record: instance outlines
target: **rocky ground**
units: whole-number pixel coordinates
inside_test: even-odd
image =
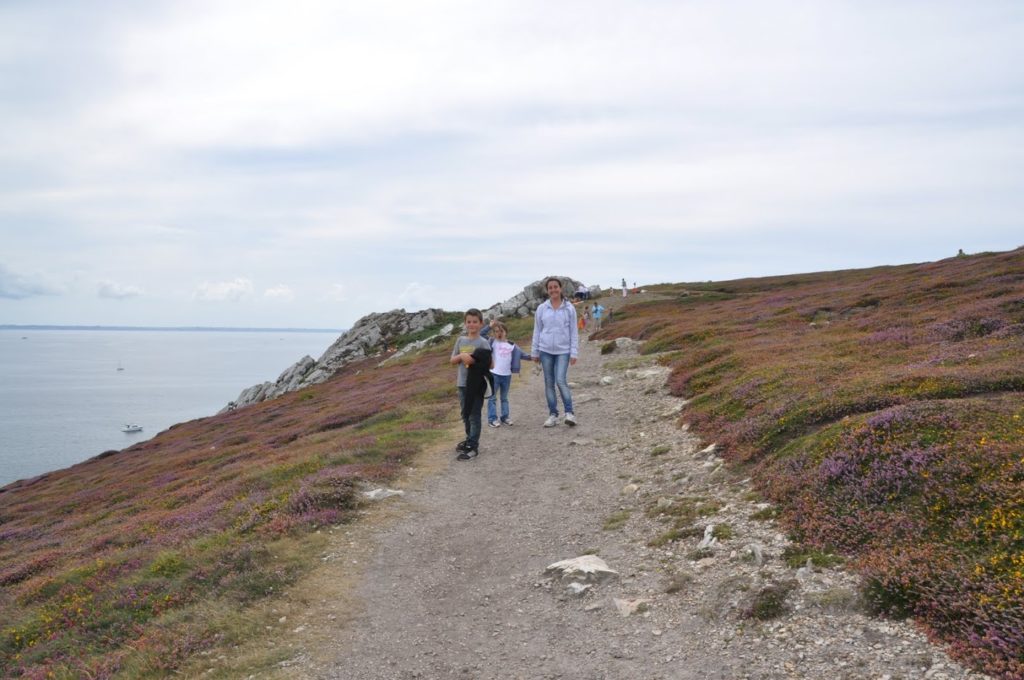
[[[446,678],[722,678],[981,678],[951,660],[908,622],[879,621],[860,612],[855,578],[841,567],[788,566],[782,557],[789,543],[745,480],[725,469],[711,442],[702,442],[685,428],[685,404],[664,392],[666,371],[625,341],[613,354],[601,355],[599,342],[583,343],[579,364],[569,370],[580,426],[540,427],[546,415],[542,377],[529,365],[512,386],[513,427],[485,428],[479,458],[457,463],[449,446],[417,462],[418,469],[399,484],[405,495],[379,501],[366,522],[333,531],[322,568],[282,619],[272,644],[288,648],[289,658],[275,673],[280,677],[365,679]],[[599,557],[615,574],[568,576],[546,571],[552,563],[587,555]]]

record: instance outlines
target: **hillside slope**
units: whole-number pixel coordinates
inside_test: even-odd
[[[1024,678],[1024,399],[1024,248],[913,265],[701,284],[654,286],[669,298],[623,309],[603,338],[625,335],[646,340],[644,352],[667,352],[660,361],[673,370],[668,381],[675,395],[692,398],[685,416],[702,435],[720,442],[729,461],[748,467],[764,492],[781,506],[781,517],[797,538],[820,549],[855,555],[875,608],[886,615],[915,615],[960,656],[999,676]]]
[[[125,451],[107,453],[73,467],[3,488],[0,500],[0,677],[91,677],[164,675],[204,650],[253,634],[259,621],[250,608],[307,573],[319,541],[315,529],[348,520],[362,506],[361,490],[388,480],[453,421],[446,347],[378,369],[375,358],[351,364],[326,383],[239,410],[178,425]]]
[[[959,657],[1002,678],[1024,677],[1024,404],[1024,249],[924,264],[705,284],[664,284],[657,299],[629,298],[597,341],[628,335],[645,341],[642,352],[668,369],[668,388],[689,400],[679,422],[689,423],[776,502],[781,519],[811,556],[845,553],[866,578],[868,599],[878,613],[916,616]],[[378,368],[376,359],[351,364],[328,382],[232,412],[179,425],[138,446],[2,489],[0,504],[0,675],[30,677],[158,677],[193,666],[203,655],[276,630],[272,602],[316,568],[331,530],[360,514],[364,505],[360,491],[392,480],[456,422],[446,345]],[[659,521],[679,521],[658,539],[670,546],[691,540],[701,512],[728,512],[708,499],[696,501],[681,495],[664,508],[642,495],[632,500]],[[638,439],[630,454],[664,458]],[[528,324],[519,322],[512,335],[527,338]],[[678,518],[670,507],[694,512]],[[578,535],[566,544],[584,549]]]

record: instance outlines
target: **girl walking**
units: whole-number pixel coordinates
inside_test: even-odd
[[[562,298],[562,282],[556,277],[550,277],[543,282],[549,298],[536,309],[531,350],[532,359],[541,361],[545,382],[545,393],[550,417],[544,422],[544,427],[552,427],[558,424],[558,408],[556,388],[561,396],[565,414],[564,423],[572,427],[577,424],[572,402],[572,397],[567,378],[568,366],[576,364],[578,352],[578,334],[576,309]]]
[[[516,345],[507,340],[507,329],[501,321],[494,321],[491,325],[493,337],[491,342],[492,354],[492,365],[491,372],[493,380],[493,386],[488,402],[488,425],[496,428],[503,424],[511,427],[510,410],[508,397],[513,367],[513,356],[517,349]],[[498,402],[500,398],[500,422],[498,414]]]

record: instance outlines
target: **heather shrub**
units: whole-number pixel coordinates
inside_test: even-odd
[[[660,348],[671,350],[669,390],[690,400],[684,417],[704,438],[718,442],[730,463],[746,466],[772,505],[763,515],[777,514],[802,547],[790,557],[795,564],[837,553],[864,576],[864,602],[879,615],[915,617],[956,656],[999,678],[1024,678],[1024,464],[1024,405],[1024,249],[915,265],[686,285],[688,297],[628,307],[607,334],[637,336],[642,333]],[[679,294],[677,285],[659,288],[669,296]]]
[[[219,643],[218,616],[227,617],[266,598],[276,596],[314,565],[311,528],[346,522],[356,507],[360,485],[386,481],[455,419],[451,373],[443,363],[447,347],[410,358],[402,367],[376,368],[372,360],[350,365],[321,386],[223,414],[180,424],[146,442],[46,476],[29,486],[10,485],[0,497],[0,677],[93,677],[167,675],[187,665],[190,657]],[[290,558],[274,547],[284,539],[296,543]]]

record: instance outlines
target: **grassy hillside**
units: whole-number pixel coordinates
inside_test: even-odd
[[[249,613],[255,604],[276,594],[315,564],[318,539],[314,529],[344,522],[360,506],[359,488],[388,481],[407,460],[451,425],[455,416],[453,378],[446,346],[380,369],[373,360],[351,365],[327,383],[233,412],[182,424],[123,452],[111,452],[28,484],[14,484],[0,492],[0,677],[99,678],[119,673],[132,677],[163,676],[209,648],[258,632],[258,617]]]
[[[1024,678],[1024,253],[1024,248],[1009,252],[960,257],[933,263],[703,284],[654,286],[668,298],[634,304],[621,311],[600,337],[627,335],[646,340],[645,353],[663,353],[673,393],[692,399],[684,416],[707,438],[722,444],[730,461],[748,467],[765,494],[779,504],[783,521],[807,545],[856,557],[853,563],[866,577],[868,599],[882,614],[917,616],[935,636],[949,643],[953,653],[998,676]]]

